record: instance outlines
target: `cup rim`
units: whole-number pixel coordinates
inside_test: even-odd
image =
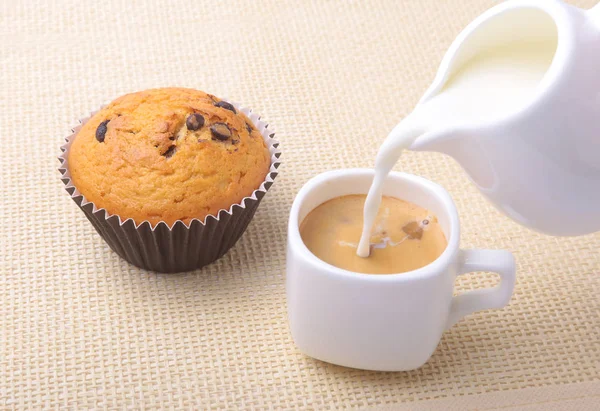
[[[328,171],[317,175],[309,180],[300,190],[293,201],[288,224],[288,246],[294,253],[319,270],[344,279],[359,279],[371,281],[394,282],[402,282],[431,277],[441,274],[453,262],[459,247],[460,237],[460,225],[457,209],[450,195],[444,188],[433,182],[422,177],[401,172],[391,171],[387,178],[404,180],[417,185],[430,193],[445,209],[449,218],[449,237],[447,246],[440,256],[432,262],[415,270],[400,273],[386,274],[378,274],[360,273],[347,270],[334,266],[320,259],[311,252],[305,244],[300,235],[299,226],[299,213],[305,199],[309,193],[326,183],[341,177],[346,177],[350,175],[363,176],[374,176],[376,170],[363,168],[353,168]]]

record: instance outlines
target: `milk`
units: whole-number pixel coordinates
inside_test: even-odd
[[[556,47],[556,42],[539,43],[535,42],[494,48],[478,55],[466,63],[448,79],[444,87],[437,95],[422,103],[407,117],[391,131],[378,152],[375,165],[376,173],[365,203],[362,235],[357,250],[357,256],[368,257],[370,253],[370,234],[381,202],[383,182],[404,150],[410,147],[415,139],[426,132],[450,127],[454,125],[471,124],[493,120],[519,111],[535,93],[536,88],[542,79],[552,61]]]

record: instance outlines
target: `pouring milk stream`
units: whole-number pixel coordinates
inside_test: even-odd
[[[438,80],[437,93],[424,99],[411,114],[393,129],[380,148],[375,161],[376,174],[365,203],[363,230],[357,252],[360,257],[369,257],[371,230],[381,202],[382,186],[388,174],[401,155],[402,151],[411,147],[419,137],[432,132],[461,129],[465,124],[491,124],[499,130],[506,124],[516,125],[529,132],[533,129],[546,138],[546,145],[539,148],[535,147],[538,136],[521,135],[507,126],[506,138],[496,136],[491,145],[503,144],[509,156],[495,160],[505,164],[498,166],[488,159],[486,167],[493,168],[496,181],[504,177],[497,172],[504,167],[512,167],[510,174],[517,181],[506,181],[504,191],[480,188],[501,210],[519,222],[545,232],[562,235],[577,235],[600,230],[600,209],[590,210],[595,206],[600,207],[600,152],[600,119],[595,121],[595,116],[600,113],[600,81],[596,79],[592,84],[588,84],[595,92],[590,108],[593,124],[577,124],[572,122],[571,112],[579,109],[576,102],[566,101],[557,112],[549,103],[544,114],[542,93],[548,99],[560,100],[561,93],[552,94],[548,84],[552,69],[556,72],[561,59],[576,58],[565,54],[559,47],[560,22],[567,26],[571,14],[580,13],[580,17],[599,17],[600,6],[586,14],[581,10],[554,0],[544,1],[513,0],[495,7],[473,22],[457,39],[446,57],[445,78]],[[558,141],[588,142],[588,134],[590,139],[596,138],[594,157],[586,157],[585,149],[577,153],[564,165],[553,157],[570,153],[559,148]],[[556,223],[556,216],[549,215],[552,208],[558,201],[557,215],[565,214],[565,219],[589,218],[588,225],[556,227],[549,225]],[[450,141],[445,145],[484,145],[474,139],[487,139],[484,126],[480,137],[476,129],[471,131],[471,139]],[[529,184],[540,185],[544,190],[519,186],[519,179],[527,183],[528,178],[537,173],[537,179],[544,178],[544,170],[533,170],[534,167],[546,167],[548,181],[534,181]],[[600,70],[600,49],[596,48],[594,54],[576,64],[589,64],[592,71]],[[526,155],[510,157],[511,149],[518,150],[523,146],[532,146],[531,166]],[[542,205],[546,204],[548,219],[536,221],[537,210],[527,208],[530,203],[539,203],[540,213],[545,214]],[[579,189],[577,184],[569,182],[566,177],[586,180],[586,184],[592,184],[589,193]],[[528,202],[517,199],[515,194],[525,195],[529,192],[537,198]],[[600,41],[600,25],[595,32],[589,25],[589,35]],[[450,70],[450,60],[463,60],[457,69]],[[553,127],[570,134],[552,136]],[[531,112],[533,120],[527,125],[524,113]],[[539,157],[539,153],[546,153],[549,161],[545,164]],[[470,159],[453,156],[462,164]],[[539,109],[541,121],[535,118],[535,108]],[[524,163],[510,164],[518,158],[525,159]],[[579,69],[580,75],[585,76],[588,71]],[[565,124],[564,118],[571,118],[571,124]],[[558,165],[556,180],[551,181]],[[491,187],[503,187],[497,181]],[[519,118],[512,124],[506,119]],[[566,186],[556,188],[551,185],[562,184]],[[478,175],[470,176],[476,181]]]

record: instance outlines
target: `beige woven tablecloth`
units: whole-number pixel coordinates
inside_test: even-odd
[[[401,373],[366,372],[329,365],[301,355],[292,342],[286,319],[285,264],[286,219],[295,193],[313,174],[335,168],[372,166],[376,150],[388,131],[408,112],[431,81],[446,47],[466,24],[493,3],[481,0],[433,1],[187,1],[129,0],[32,2],[4,0],[0,4],[0,185],[0,409],[242,408],[321,409],[386,407],[401,403],[408,409],[569,408],[592,409],[600,403],[600,234],[576,238],[551,238],[527,231],[498,213],[480,196],[455,161],[434,153],[408,153],[395,168],[427,177],[449,189],[457,204],[463,224],[462,246],[510,249],[518,260],[518,278],[514,296],[508,308],[471,315],[447,332],[430,361],[419,370]],[[77,118],[120,94],[140,89],[174,85],[197,88],[250,105],[270,121],[284,150],[282,171],[241,241],[218,262],[202,270],[178,275],[159,275],[132,267],[110,251],[63,189],[57,170],[59,147]],[[458,290],[492,285],[497,280],[491,275],[473,275],[459,281]],[[582,8],[594,5],[592,0],[577,2]]]

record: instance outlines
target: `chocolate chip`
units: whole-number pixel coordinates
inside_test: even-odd
[[[411,222],[403,226],[402,230],[407,234],[410,239],[416,239],[420,240],[422,237],[423,233],[423,229],[418,222]]]
[[[101,122],[98,127],[95,135],[97,140],[102,143],[105,139],[105,135],[107,131],[107,125],[110,120],[106,120],[102,122]]]
[[[188,130],[195,131],[203,127],[205,122],[205,120],[203,116],[197,113],[193,113],[188,116],[186,120],[186,125],[188,129]]]
[[[210,128],[212,135],[213,139],[224,141],[230,138],[232,134],[230,128],[224,123],[214,123]]]
[[[220,101],[215,104],[216,108],[217,107],[223,108],[232,111],[233,113],[237,113],[235,107],[231,104],[225,101]]]
[[[251,125],[250,124],[246,122],[246,124],[245,122],[246,128],[249,134],[251,134],[253,129]]]
[[[174,145],[173,145],[169,147],[162,155],[166,157],[167,158],[169,158],[175,154],[177,147]]]
[[[232,140],[232,144],[235,145],[239,144],[240,142],[240,140]]]

